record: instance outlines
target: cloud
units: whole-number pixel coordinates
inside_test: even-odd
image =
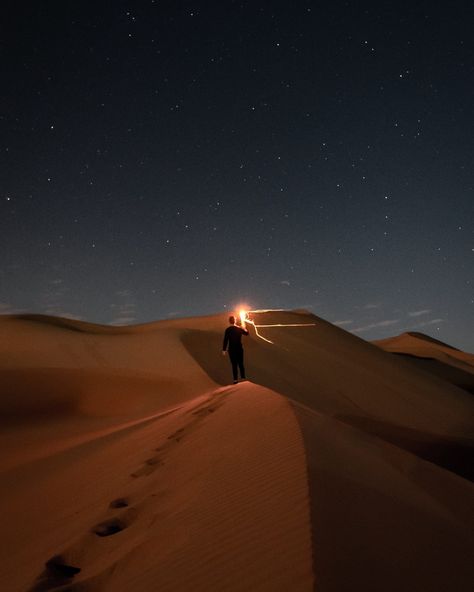
[[[82,320],[82,317],[73,313],[68,312],[63,309],[59,302],[55,303],[53,297],[51,302],[46,302],[43,306],[41,312],[47,315],[78,320]],[[23,314],[29,312],[27,309],[23,309],[15,307],[9,304],[10,303],[0,302],[0,314],[8,315]]]
[[[136,319],[136,317],[129,317],[124,316],[116,318],[109,322],[110,325],[119,326],[123,326],[133,324],[133,323]]]
[[[18,314],[25,311],[16,308],[15,307],[8,303],[2,302],[0,302],[0,314],[10,315],[11,314]]]
[[[381,303],[369,303],[362,307],[362,308],[366,310],[375,309],[377,309],[381,307]]]
[[[112,320],[108,323],[117,326],[129,325],[136,321],[136,310],[135,303],[114,303],[110,305],[114,315]],[[120,295],[124,296],[129,294],[124,291]]]
[[[40,295],[41,309],[41,313],[53,316],[58,316],[68,318],[74,318],[79,319],[73,314],[66,311],[64,300],[66,295],[69,290],[61,277],[57,277],[48,280],[45,290]]]
[[[289,283],[291,282],[287,280],[284,280],[280,281],[281,286],[282,285],[288,286],[292,285]]]
[[[353,320],[336,320],[338,321],[334,321],[332,324],[339,326],[345,326],[353,323]]]
[[[409,312],[408,311],[408,316],[412,317],[416,317],[428,314],[431,312],[431,309],[425,309],[421,310]]]
[[[398,323],[401,321],[398,319],[388,319],[390,320],[385,320],[374,323],[353,329],[351,329],[351,332],[365,332],[370,330],[373,329],[390,326]]]
[[[43,310],[44,314],[52,316],[60,317],[68,319],[77,320],[83,320],[83,317],[79,316],[74,313],[72,313],[65,311],[60,308],[56,307],[50,307]]]
[[[441,318],[436,318],[438,319],[434,319],[424,322],[420,323],[412,327],[413,328],[419,328],[428,326],[432,325],[436,325],[445,322],[445,320]]]

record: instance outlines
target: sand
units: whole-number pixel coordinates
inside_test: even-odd
[[[0,589],[10,592],[52,590],[86,591],[220,590],[224,591],[471,590],[474,579],[474,488],[473,484],[474,398],[465,375],[474,376],[474,357],[416,334],[370,344],[306,312],[279,311],[254,314],[256,325],[305,325],[256,328],[273,344],[258,338],[252,325],[245,346],[248,381],[229,386],[230,364],[220,353],[226,315],[172,320],[128,327],[109,327],[56,318],[30,315],[0,317],[0,499],[2,511],[2,551],[0,555]],[[441,370],[419,365],[427,360],[442,365]]]
[[[413,366],[435,375],[444,380],[474,394],[474,355],[456,349],[443,343],[418,333],[405,333],[396,337],[377,341],[373,343],[385,351],[404,357]]]

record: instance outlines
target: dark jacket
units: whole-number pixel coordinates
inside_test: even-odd
[[[226,351],[228,346],[229,351],[233,351],[237,350],[242,349],[242,345],[241,341],[242,335],[247,335],[250,333],[248,331],[242,328],[235,325],[230,325],[226,330],[224,336],[223,346],[223,350]]]

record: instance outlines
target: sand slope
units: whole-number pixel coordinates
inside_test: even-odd
[[[249,382],[229,387],[230,366],[220,353],[225,315],[153,323],[141,326],[116,328],[39,316],[0,318],[0,497],[4,537],[0,563],[0,589],[11,590],[198,590],[470,590],[474,575],[470,553],[474,545],[472,459],[474,400],[469,392],[306,313],[281,311],[254,314],[256,325],[306,325],[257,328],[272,344],[258,338],[253,327],[245,346]]]
[[[474,354],[464,352],[428,336],[421,333],[413,332],[409,332],[390,338],[372,342],[386,351],[410,354],[422,358],[432,358],[459,368],[465,369],[467,371],[474,372]]]
[[[4,585],[7,581],[11,589],[25,589],[25,582],[34,582],[32,590],[48,590],[73,578],[61,577],[61,570],[52,565],[68,565],[82,570],[72,580],[83,590],[165,590],[196,589],[251,590],[286,589],[311,590],[312,573],[309,507],[304,448],[297,422],[288,403],[283,397],[250,384],[218,390],[184,404],[179,408],[135,427],[92,440],[29,466],[23,466],[8,473],[9,488],[2,493],[10,498],[11,511],[7,521],[11,535],[9,545],[15,556],[15,563],[8,562],[2,574]],[[24,547],[26,526],[41,534],[42,546]],[[26,485],[31,471],[36,473],[35,496]],[[45,559],[54,560],[44,571]]]
[[[474,394],[474,355],[460,351],[420,333],[405,333],[395,337],[372,342],[383,350],[406,358],[414,367],[421,369],[469,392]]]

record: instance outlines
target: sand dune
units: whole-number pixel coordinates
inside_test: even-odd
[[[372,342],[386,351],[394,353],[408,354],[419,358],[434,359],[449,365],[459,368],[468,372],[474,373],[474,354],[472,354],[461,351],[421,333],[409,332],[398,336],[382,340]]]
[[[439,356],[451,356],[453,370],[467,372],[473,356],[416,336],[372,345],[304,311],[281,311],[254,314],[258,332],[273,344],[258,338],[253,327],[245,345],[249,382],[229,387],[230,363],[219,354],[226,315],[165,321],[130,327],[110,327],[35,315],[0,318],[0,499],[3,510],[4,549],[0,561],[0,589],[9,591],[74,590],[80,591],[177,590],[470,590],[474,579],[472,552],[474,545],[474,493],[472,465],[474,399],[468,390],[381,348],[421,357],[420,351],[446,366]]]
[[[435,375],[444,380],[474,394],[474,355],[459,350],[420,333],[405,333],[399,336],[373,342],[385,351],[401,356],[405,356],[410,363],[416,367]]]

